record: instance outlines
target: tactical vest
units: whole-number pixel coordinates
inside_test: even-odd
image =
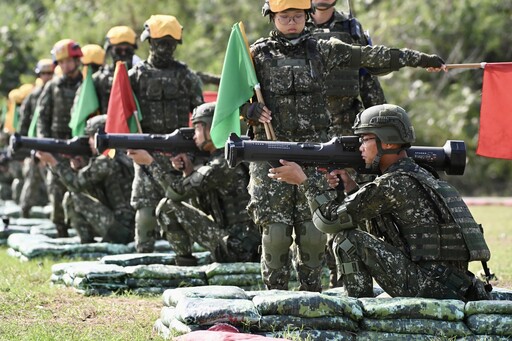
[[[114,70],[110,65],[106,65],[93,75],[94,84],[99,101],[100,107],[100,114],[107,114],[108,106],[111,90],[113,79]]]
[[[329,114],[325,107],[323,76],[323,63],[317,48],[316,41],[312,38],[305,39],[299,46],[290,47],[286,46],[278,46],[282,43],[271,38],[267,38],[258,41],[253,46],[254,56],[257,72],[266,106],[272,111],[272,124],[278,139],[291,141],[298,138],[307,139],[326,139],[322,133],[327,131],[330,123]],[[265,139],[263,127],[257,126],[255,133],[257,139]]]
[[[139,78],[138,89],[139,89],[138,98],[143,118],[141,124],[143,133],[151,133],[162,134],[169,133],[180,127],[188,126],[189,120],[189,114],[193,106],[190,102],[191,93],[191,89],[187,89],[185,81],[191,71],[183,64],[176,61],[172,67],[165,69],[156,69],[146,63],[138,65]]]
[[[51,137],[62,139],[67,139],[71,138],[71,130],[68,125],[71,117],[71,109],[73,106],[74,100],[77,90],[81,84],[82,76],[80,72],[79,81],[71,82],[61,77],[56,82],[52,89],[53,106],[52,110]]]
[[[488,261],[490,258],[490,251],[483,236],[483,231],[482,226],[476,223],[468,208],[455,188],[443,180],[434,178],[418,172],[413,173],[402,173],[417,179],[427,193],[431,193],[431,197],[438,208],[440,215],[444,222],[441,226],[440,242],[441,248],[441,259],[451,260]],[[469,259],[467,259],[467,252],[469,252]]]
[[[325,80],[326,94],[328,96],[353,97],[358,97],[360,92],[359,75],[359,69],[344,67],[337,67],[329,72]],[[336,38],[346,43],[352,44],[356,43],[349,33],[345,32],[335,32],[327,28],[325,29],[317,28],[311,30],[311,35],[317,39],[329,40],[332,37]]]

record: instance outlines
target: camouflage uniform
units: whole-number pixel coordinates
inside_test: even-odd
[[[122,243],[126,244],[134,239],[134,219],[135,213],[129,202],[133,177],[132,161],[118,152],[113,160],[103,155],[91,158],[88,165],[77,172],[73,171],[67,162],[60,162],[51,170],[57,174],[68,190],[64,198],[64,208],[71,227],[75,228],[83,244],[93,242],[95,236],[100,236],[104,242]]]
[[[206,164],[200,167],[187,177],[181,177],[161,182],[167,187],[167,198],[162,199],[157,208],[157,219],[167,239],[178,256],[191,257],[191,242],[196,242],[210,251],[216,262],[253,262],[259,260],[258,247],[261,237],[245,208],[249,200],[247,189],[249,178],[247,167],[242,164],[234,168],[229,168],[226,160],[223,155],[223,150],[218,150],[211,156]],[[161,169],[155,161],[149,168],[156,179],[165,179]],[[193,205],[186,203],[186,199],[192,199]]]
[[[363,105],[367,108],[371,106],[386,103],[386,101],[383,91],[377,78],[373,76],[365,69],[353,69],[346,67],[341,67],[333,70],[327,77],[325,81],[327,90],[326,91],[328,108],[331,114],[331,125],[330,132],[332,136],[347,135],[352,135],[352,125],[357,114],[363,109]],[[344,13],[335,11],[330,21],[320,25],[315,25],[311,19],[307,23],[307,28],[316,39],[328,39],[334,37],[346,43],[365,46],[370,44],[369,39],[363,32],[362,26],[356,18],[349,17]]]
[[[37,161],[32,158],[28,158],[24,160],[23,171],[24,181],[20,196],[20,205],[23,217],[29,217],[30,208],[34,206],[45,206],[48,202],[48,195],[44,179],[47,177],[45,168],[41,167]],[[35,88],[24,100],[20,108],[20,135],[24,136],[28,136],[28,131],[37,105],[37,101],[43,90],[43,86]]]
[[[129,71],[132,88],[139,101],[142,114],[141,128],[144,133],[161,134],[171,133],[177,128],[188,126],[190,112],[197,106],[203,103],[201,79],[184,64],[174,60],[164,68],[158,68],[153,65],[151,59],[139,63]],[[135,165],[135,176],[132,188],[131,204],[139,213],[142,208],[147,209],[152,208],[154,216],[154,209],[158,203],[165,195],[160,186],[158,186],[144,170],[144,166]],[[138,252],[152,252],[154,248],[155,237],[159,226],[149,220],[147,224],[136,224],[136,247]],[[155,155],[155,158],[160,159],[162,167],[167,167],[166,171],[171,172],[173,171],[166,157]]]
[[[468,260],[488,260],[490,254],[480,230],[458,192],[446,182],[436,178],[409,158],[402,158],[389,167],[384,174],[346,198],[341,205],[329,203],[320,206],[320,215],[339,232],[335,237],[334,245],[339,271],[343,276],[343,282],[350,296],[372,296],[372,277],[391,296],[470,300],[489,298],[481,283],[468,270]],[[312,209],[316,208],[321,192],[307,181],[302,187],[312,205]],[[368,226],[366,232],[349,227],[364,223]]]
[[[96,72],[92,76],[99,102],[99,108],[100,114],[107,114],[108,106],[113,79],[114,71],[114,67],[110,65],[104,65]]]
[[[261,84],[261,88],[265,103],[272,113],[272,123],[277,139],[281,141],[308,141],[325,142],[329,139],[330,115],[326,109],[324,77],[339,66],[384,68],[425,65],[429,56],[416,51],[405,49],[392,49],[382,46],[353,46],[336,39],[318,41],[306,33],[295,40],[289,40],[276,32],[272,32],[270,37],[258,40],[251,46],[257,77]],[[256,224],[261,226],[263,235],[262,274],[267,288],[287,289],[289,276],[289,261],[288,250],[292,242],[292,232],[295,232],[295,242],[298,247],[298,274],[301,290],[321,291],[320,277],[326,240],[325,235],[319,234],[313,225],[305,196],[294,186],[274,181],[267,176],[269,165],[265,163],[251,163],[250,168],[251,180],[249,184],[249,191],[251,198],[248,209]],[[254,125],[254,137],[258,140],[266,140],[265,132],[262,125]],[[306,169],[306,175],[325,184],[320,174],[313,169]]]
[[[38,137],[51,137],[61,139],[67,139],[71,138],[71,130],[68,125],[70,120],[70,111],[72,107],[75,94],[82,81],[82,75],[81,72],[75,80],[65,76],[60,76],[49,81],[45,86],[37,102],[37,109],[39,112],[39,117],[37,125]],[[51,172],[48,172],[47,181],[47,188],[50,201],[53,208],[51,215],[51,219],[56,225],[60,236],[67,236],[67,228],[64,222],[64,214],[62,206],[62,201],[66,188]]]
[[[353,135],[352,127],[355,117],[363,108],[386,103],[383,91],[377,78],[373,76],[365,69],[353,69],[346,67],[339,67],[330,72],[325,81],[326,89],[326,100],[328,109],[331,114],[330,136]],[[306,24],[307,28],[316,39],[328,39],[334,37],[348,44],[363,45],[371,45],[370,40],[364,32],[361,24],[357,19],[342,12],[334,11],[333,15],[330,20],[325,23],[316,25],[311,18]],[[329,235],[326,256],[326,261],[331,273],[330,283],[332,287],[338,287],[342,283],[337,280],[335,259],[332,250],[333,236]],[[367,182],[372,180],[373,176],[358,175],[358,182]]]

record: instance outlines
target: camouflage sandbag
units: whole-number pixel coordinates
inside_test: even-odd
[[[506,300],[511,301],[512,299],[512,290],[501,288],[494,287],[491,293],[492,299],[495,300]]]
[[[160,320],[165,326],[169,327],[170,323],[174,318],[175,320],[175,308],[173,307],[163,306],[160,312]]]
[[[151,264],[149,265],[141,265],[125,267],[126,272],[130,278],[148,278],[171,279],[178,279],[193,278],[204,279],[206,286],[206,277],[202,266],[179,266],[156,264]]]
[[[462,321],[464,318],[464,302],[457,300],[442,300],[422,298],[400,298],[363,298],[359,299],[363,307],[365,317],[369,318],[380,319],[408,318],[413,319],[433,319],[449,321]]]
[[[262,279],[260,274],[253,274],[250,273],[246,274],[234,274],[216,275],[212,277],[208,278],[208,285],[219,285],[243,286],[248,287],[262,283]]]
[[[147,295],[155,296],[159,296],[163,293],[166,288],[158,287],[145,287],[143,288],[130,288],[130,293],[134,294],[135,295],[140,295],[149,296]]]
[[[337,330],[333,331],[329,330],[281,330],[283,331],[266,332],[257,334],[268,337],[281,338],[286,338],[287,340],[328,341],[350,341],[355,340],[355,333],[341,331]]]
[[[25,234],[29,234],[30,232],[30,227],[26,226],[14,225],[9,225],[7,228],[3,227],[0,228],[0,239],[6,240],[10,235],[16,233]]]
[[[118,254],[129,253],[133,251],[127,245],[121,244],[105,243],[101,242],[102,243],[75,244],[63,245],[65,249],[65,254],[69,255],[90,254],[101,254],[102,256],[110,254]]]
[[[334,288],[330,288],[326,290],[322,291],[322,294],[329,295],[329,296],[342,297],[348,296],[347,292],[346,292],[344,287],[338,287]],[[373,286],[373,291],[374,297],[376,297],[384,293],[384,291],[381,287],[377,286]]]
[[[483,335],[492,334],[490,335],[495,335],[512,337],[512,315],[496,314],[475,314],[468,317],[466,321],[467,326],[472,330],[474,334]]]
[[[246,274],[261,274],[261,268],[260,263],[248,262],[239,262],[237,263],[213,263],[205,267],[205,272],[208,278],[211,278],[218,275]]]
[[[54,228],[54,224],[50,219],[42,218],[17,218],[15,219],[11,219],[10,223],[16,225],[29,227],[38,226],[53,226]]]
[[[121,266],[134,266],[139,265],[158,264],[175,265],[175,252],[170,253],[133,253],[114,255],[107,255],[100,259],[100,263],[109,264],[113,264]]]
[[[120,282],[125,280],[126,274],[124,268],[116,265],[108,264],[102,264],[98,262],[78,262],[74,264],[76,265],[70,267],[66,270],[67,274],[73,278],[78,277],[86,278],[92,282]]]
[[[126,278],[126,283],[128,287],[133,289],[138,288],[150,287],[171,288],[175,288],[193,286],[203,286],[206,284],[204,279],[196,278],[191,278],[187,278],[169,279],[145,278]]]
[[[203,298],[185,298],[180,300],[176,307],[175,313],[178,320],[188,325],[194,324],[201,325],[212,325],[216,323],[229,323],[233,325],[242,325],[244,326],[257,324],[261,317],[256,308],[250,300],[238,299],[233,300],[229,299]]]
[[[266,315],[261,317],[260,321],[257,328],[258,331],[264,331],[287,330],[289,329],[294,330],[310,329],[317,330],[333,330],[352,331],[357,332],[358,328],[358,324],[354,321],[347,317],[341,316],[331,316],[325,317],[309,318],[285,315]]]
[[[175,307],[182,298],[212,298],[235,299],[249,299],[244,290],[241,289],[235,286],[197,286],[199,287],[181,288],[166,290],[163,294],[163,302],[165,306]]]
[[[475,301],[467,302],[465,306],[465,313],[467,317],[474,314],[505,314],[512,315],[512,301],[503,301],[485,300],[480,301]]]
[[[287,315],[303,317],[345,316],[357,321],[363,317],[362,309],[356,299],[348,297],[335,297],[324,295],[319,293],[303,292],[287,292],[287,293],[265,296],[266,295],[256,296],[252,300],[262,316],[267,315]]]
[[[245,290],[245,294],[247,295],[248,299],[252,299],[256,296],[269,296],[286,294],[290,294],[290,291],[286,290],[279,290],[275,289],[269,290],[263,289],[261,290]]]
[[[55,283],[63,283],[62,278],[63,275],[67,273],[68,269],[85,264],[87,265],[98,264],[98,262],[96,261],[87,261],[85,262],[77,262],[59,263],[52,265],[51,270],[52,274],[51,277],[51,281]]]
[[[364,318],[360,323],[361,329],[371,331],[396,333],[427,334],[445,338],[458,337],[472,335],[472,333],[462,321],[456,322],[427,319],[383,319],[374,319]]]
[[[198,325],[187,325],[180,321],[176,319],[175,308],[171,307],[163,307],[160,314],[160,320],[164,326],[165,325],[171,331],[172,335],[180,335],[192,332],[193,331],[205,329]]]
[[[437,341],[439,340],[431,335],[419,334],[411,334],[403,333],[405,334],[393,333],[381,332],[365,331],[361,331],[356,335],[355,340],[358,341],[376,341],[374,340],[383,341]]]

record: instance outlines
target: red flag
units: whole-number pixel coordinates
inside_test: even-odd
[[[485,64],[483,81],[482,98],[480,117],[480,123],[478,145],[476,153],[481,156],[505,159],[512,159],[512,96],[510,89],[512,86],[512,62],[506,63],[489,63]]]
[[[137,101],[132,90],[125,63],[123,62],[117,62],[112,85],[107,114],[105,129],[106,133],[131,133],[142,132],[138,130],[136,116],[140,121],[141,115]],[[137,115],[133,116],[135,112]]]

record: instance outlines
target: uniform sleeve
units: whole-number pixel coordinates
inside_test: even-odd
[[[189,82],[190,106],[190,112],[192,112],[194,108],[204,103],[203,92],[202,88],[203,86],[202,82],[199,76],[195,73],[191,71],[190,70],[188,82]]]
[[[79,192],[85,191],[96,186],[98,184],[103,182],[113,169],[113,166],[109,159],[97,157],[91,159],[88,165],[76,172],[71,168],[67,160],[58,163],[52,170],[59,176],[61,180],[70,191]]]
[[[319,40],[318,43],[327,66],[328,71],[337,66],[358,68],[363,67],[371,68],[396,70],[405,66],[416,67],[420,66],[423,57],[429,56],[421,52],[415,50],[390,48],[382,45],[370,46],[360,46],[347,44],[336,38],[331,38],[328,40]]]
[[[44,88],[37,102],[36,109],[39,113],[37,124],[37,137],[51,137],[52,107],[53,109],[53,82],[48,82]]]

